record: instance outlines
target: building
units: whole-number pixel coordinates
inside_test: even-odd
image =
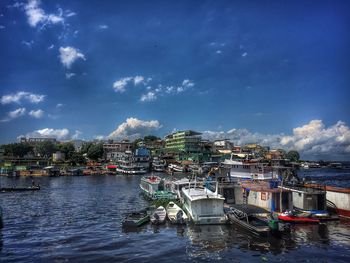
[[[165,153],[173,155],[175,160],[180,161],[188,161],[197,162],[210,161],[211,151],[211,145],[209,142],[201,140],[201,133],[196,132],[191,130],[184,131],[179,131],[166,136],[165,141],[165,150],[164,148]]]
[[[228,154],[231,153],[234,146],[233,142],[229,141],[231,140],[224,139],[226,140],[215,140],[213,143],[213,151],[215,152],[219,152],[224,154]]]
[[[107,160],[111,160],[114,161],[119,159],[126,154],[124,153],[128,151],[130,151],[131,153],[132,147],[132,143],[128,140],[124,140],[120,142],[108,141],[109,142],[103,144],[103,147],[104,155]]]
[[[52,154],[52,158],[53,162],[61,162],[65,160],[65,154],[59,151],[56,151],[58,152]]]
[[[28,138],[24,137],[20,137],[19,140],[20,143],[28,143],[33,145],[41,142],[48,141],[55,143],[57,142],[56,138],[42,137],[30,137]]]
[[[200,152],[201,148],[200,146],[201,140],[201,133],[189,130],[185,130],[187,131],[179,131],[166,136],[165,143],[165,151],[168,152],[178,153],[182,152],[189,153],[196,153]]]

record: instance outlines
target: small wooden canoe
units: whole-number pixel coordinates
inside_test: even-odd
[[[122,224],[123,227],[138,227],[146,223],[150,220],[150,217],[147,211],[143,210],[138,212],[133,212],[129,214],[123,219]]]

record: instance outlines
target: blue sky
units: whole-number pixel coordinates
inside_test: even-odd
[[[350,140],[349,136],[350,110],[348,103],[350,96],[348,71],[350,67],[349,46],[350,3],[345,1],[272,1],[155,1],[0,1],[0,37],[1,41],[0,58],[0,88],[1,94],[0,115],[1,143],[14,142],[19,135],[57,136],[62,139],[79,138],[89,139],[106,137],[112,134],[119,138],[149,133],[162,136],[174,130],[191,129],[201,131],[209,138],[233,138],[238,143],[254,140],[283,146],[299,149],[309,155],[322,151],[328,158],[350,156]],[[307,135],[298,134],[295,130],[303,127],[308,131]],[[241,141],[242,131],[246,131],[246,140]],[[275,138],[271,142],[265,138]],[[332,146],[321,149],[326,144]]]

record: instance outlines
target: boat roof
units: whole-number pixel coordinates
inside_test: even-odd
[[[230,205],[230,208],[233,208],[241,211],[247,214],[247,215],[260,214],[270,213],[269,211],[265,209],[254,205],[246,204],[233,204],[235,205]]]
[[[268,182],[261,180],[249,181],[251,180],[241,181],[241,186],[246,189],[248,189],[252,191],[261,192],[273,192],[271,193],[280,192],[290,192],[290,190],[286,189],[281,189],[280,187],[276,188],[271,188]]]
[[[224,198],[220,195],[213,192],[206,188],[196,187],[197,188],[192,187],[188,188],[188,187],[182,189],[183,193],[192,201],[204,199],[217,199],[224,200]]]

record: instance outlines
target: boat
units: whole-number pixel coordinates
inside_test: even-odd
[[[116,167],[116,172],[124,174],[136,175],[137,174],[144,174],[148,171],[143,166],[130,162],[126,160],[127,161],[119,161],[119,164],[117,168]]]
[[[239,204],[241,205],[235,204],[237,205],[232,205],[228,208],[225,208],[225,212],[230,222],[246,230],[255,235],[262,236],[266,236],[270,233],[280,233],[283,228],[284,231],[283,225],[279,226],[278,220],[273,219],[270,212],[263,208],[257,206],[245,204]]]
[[[230,172],[229,174],[232,181],[248,180],[269,180],[273,179],[273,171],[272,167],[265,163],[260,163],[257,159],[243,160],[239,160],[235,159],[235,155],[231,154],[231,159],[225,159],[225,161],[221,163],[223,167],[229,168]]]
[[[182,199],[181,191],[183,187],[189,186],[189,185],[193,187],[193,186],[202,184],[202,183],[197,181],[191,180],[187,178],[182,178],[178,180],[169,181],[165,181],[165,185],[166,189],[170,191],[176,195],[178,199]]]
[[[136,212],[133,212],[129,214],[123,219],[122,224],[123,227],[138,227],[146,223],[150,220],[150,216],[145,209],[140,211]]]
[[[320,221],[320,219],[314,218],[313,219],[312,214],[298,211],[294,210],[290,210],[292,211],[287,211],[278,215],[278,219],[284,222],[295,223],[319,223]]]
[[[152,167],[153,171],[160,172],[164,172],[165,170],[165,162],[157,157],[154,157],[152,163]]]
[[[167,216],[171,223],[176,224],[184,224],[188,221],[188,217],[187,216],[184,212],[178,205],[173,202],[169,202],[166,208]]]
[[[169,191],[163,190],[160,188],[161,178],[157,176],[152,175],[150,176],[146,176],[142,177],[140,183],[140,187],[143,193],[149,198],[153,200],[157,200],[162,199],[172,200],[176,199],[176,195]]]
[[[0,192],[17,192],[32,191],[36,191],[40,190],[40,185],[35,185],[37,186],[23,187],[6,187],[0,188]]]
[[[182,193],[184,205],[183,206],[191,221],[192,221],[196,224],[222,224],[226,223],[226,216],[223,209],[224,203],[224,198],[218,194],[218,185],[216,182],[216,191],[214,192],[206,188],[200,187],[195,185],[194,187],[189,186],[189,187],[182,188]]]
[[[169,163],[168,168],[171,172],[184,172],[184,168],[182,166],[175,164],[170,164]]]
[[[152,224],[161,224],[165,222],[167,213],[166,214],[166,209],[162,206],[160,206],[151,214],[150,219]]]

